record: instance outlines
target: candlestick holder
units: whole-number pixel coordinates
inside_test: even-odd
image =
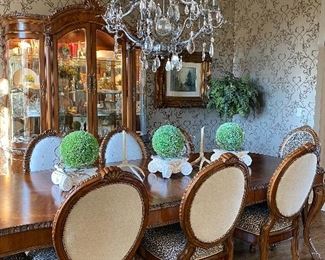
[[[195,165],[197,165],[199,162],[199,169],[200,171],[203,167],[204,163],[206,163],[208,164],[212,162],[205,157],[204,148],[204,133],[205,127],[202,127],[201,130],[201,135],[200,146],[200,150],[199,157],[190,164]]]

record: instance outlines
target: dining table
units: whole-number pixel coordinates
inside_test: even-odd
[[[43,248],[52,246],[52,222],[57,211],[69,194],[60,190],[58,186],[53,184],[51,180],[51,170],[32,173],[27,175],[19,172],[11,173],[0,175],[0,257],[34,249]],[[160,173],[151,174],[147,174],[144,180],[144,184],[148,192],[150,206],[148,228],[167,225],[179,222],[179,209],[181,200],[184,192],[194,176],[199,172],[198,168],[194,167],[192,174],[188,176],[184,176],[180,174],[174,174],[170,179],[164,179]],[[270,180],[274,172],[281,162],[280,158],[271,156],[251,153],[252,163],[249,168],[250,174],[248,182],[248,192],[246,200],[247,206],[267,201],[267,191]],[[308,216],[304,228],[304,240],[309,249],[311,254],[314,259],[320,259],[320,256],[314,246],[310,237],[310,227],[315,217],[320,210],[324,201],[324,172],[320,167],[317,172],[313,187],[313,200],[308,211]],[[141,164],[141,161],[133,161],[134,164]],[[204,220],[204,211],[201,216]]]

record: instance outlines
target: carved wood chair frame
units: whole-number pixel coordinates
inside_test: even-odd
[[[227,254],[227,259],[233,259],[233,234],[236,222],[237,222],[244,208],[247,194],[249,170],[245,164],[239,161],[239,160],[234,154],[226,153],[217,161],[205,167],[196,175],[184,194],[180,206],[180,223],[183,231],[187,238],[187,243],[185,248],[179,258],[182,259],[189,259],[194,253],[196,247],[206,248],[205,249],[213,247],[219,244],[225,244],[225,250],[217,255],[212,257],[224,258]],[[192,204],[196,194],[203,183],[213,175],[229,167],[234,167],[240,169],[244,176],[245,180],[244,194],[238,214],[233,224],[223,236],[215,241],[208,243],[200,241],[195,235],[190,223],[190,216]]]
[[[106,159],[105,157],[107,146],[112,137],[116,134],[121,133],[124,131],[133,137],[139,145],[141,149],[142,153],[142,161],[139,167],[145,172],[143,173],[147,173],[147,166],[149,158],[148,152],[144,143],[137,133],[125,127],[120,127],[112,131],[105,135],[105,136],[102,141],[100,146],[99,157],[99,164],[100,168],[104,168],[106,165]]]
[[[290,138],[294,135],[300,132],[306,132],[312,136],[314,144],[317,148],[316,153],[318,159],[318,163],[320,162],[320,158],[321,146],[319,137],[315,130],[308,125],[305,125],[294,129],[287,134],[281,144],[279,148],[279,152],[278,153],[280,157],[281,157],[283,150],[283,149]]]
[[[260,234],[256,235],[242,230],[236,230],[236,237],[251,243],[252,245],[259,244],[260,252],[260,259],[268,259],[269,245],[277,243],[292,238],[291,247],[292,259],[299,259],[299,236],[298,238],[299,230],[299,218],[304,207],[305,202],[299,210],[299,211],[290,217],[283,216],[278,209],[276,201],[276,195],[281,179],[286,173],[289,167],[299,158],[307,154],[314,153],[317,157],[317,146],[311,143],[307,143],[286,157],[277,168],[269,183],[267,195],[267,202],[270,212],[268,217],[261,226]],[[292,225],[282,230],[271,232],[272,228],[279,219],[285,219],[292,221]],[[307,195],[306,202],[308,199]],[[310,189],[312,189],[311,185]]]
[[[34,150],[37,144],[41,141],[49,137],[57,137],[61,138],[62,136],[62,135],[53,130],[47,130],[42,133],[34,137],[29,143],[23,157],[23,170],[24,174],[29,174],[31,173],[30,164],[31,157]]]
[[[63,244],[63,235],[66,222],[71,211],[78,201],[83,197],[89,193],[105,186],[117,184],[123,184],[130,185],[138,191],[141,197],[143,205],[142,226],[134,243],[125,258],[129,260],[133,259],[140,244],[148,223],[149,205],[149,199],[147,191],[143,183],[134,176],[124,171],[117,167],[106,167],[100,170],[100,173],[81,183],[72,190],[65,201],[61,206],[57,212],[53,222],[52,238],[58,258],[62,260],[70,260]]]

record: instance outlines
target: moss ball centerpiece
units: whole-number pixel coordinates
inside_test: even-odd
[[[238,151],[242,149],[243,147],[244,139],[245,137],[243,129],[241,128],[239,124],[235,123],[223,123],[218,129],[216,133],[216,142],[219,147],[227,151]]]
[[[181,156],[184,150],[185,143],[184,136],[179,128],[176,127],[171,125],[164,125],[157,129],[154,134],[152,140],[152,145],[154,150],[157,154],[159,156],[163,158],[177,158]]]
[[[60,145],[60,158],[63,162],[66,167],[71,168],[76,168],[78,169],[91,166],[94,164],[98,157],[99,151],[99,146],[97,140],[94,136],[87,132],[83,131],[76,131],[71,133],[64,137]]]
[[[152,144],[153,148],[157,155],[158,156],[152,156],[152,161],[148,165],[148,169],[150,173],[161,172],[163,178],[170,178],[172,174],[181,172],[184,175],[190,175],[193,169],[192,166],[188,161],[188,158],[184,157],[183,156],[185,149],[185,139],[184,135],[180,129],[174,126],[170,125],[164,125],[157,129],[153,136],[152,140]]]

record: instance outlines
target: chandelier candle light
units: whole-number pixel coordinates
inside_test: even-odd
[[[142,49],[141,61],[144,69],[149,69],[149,59],[151,62],[151,68],[154,73],[161,65],[161,59],[167,58],[165,69],[168,71],[175,70],[180,71],[183,63],[181,53],[186,49],[190,55],[196,51],[195,40],[200,37],[203,39],[209,38],[209,49],[207,50],[208,43],[203,40],[202,49],[202,60],[206,60],[206,53],[209,53],[210,58],[214,56],[214,30],[221,27],[225,22],[224,18],[221,12],[220,7],[216,0],[138,0],[126,1],[112,0],[108,5],[107,10],[103,18],[107,24],[106,28],[108,32],[114,34],[115,44],[114,50],[117,55],[118,49],[118,39],[125,35],[130,40]],[[137,25],[135,30],[127,27],[126,20],[132,15],[137,18]]]

